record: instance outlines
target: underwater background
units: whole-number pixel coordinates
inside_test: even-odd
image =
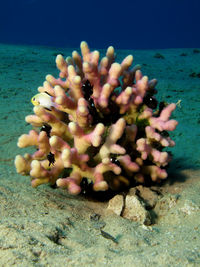
[[[182,267],[200,266],[200,200],[199,196],[200,184],[200,32],[200,0],[138,1],[69,1],[59,0],[55,1],[39,0],[8,0],[1,3],[0,30],[0,199],[0,266],[120,266],[124,264],[131,267],[174,266]],[[179,103],[172,117],[179,122],[177,129],[169,134],[177,145],[171,148],[173,159],[168,170],[169,176],[164,183],[150,188],[151,195],[145,196],[153,205],[151,212],[154,218],[150,226],[125,219],[107,211],[108,201],[103,202],[83,196],[71,196],[64,190],[43,185],[33,189],[30,184],[30,177],[17,174],[14,164],[15,155],[36,151],[32,149],[18,149],[17,144],[19,136],[33,128],[25,122],[25,116],[33,113],[33,107],[30,100],[37,92],[37,88],[42,85],[47,74],[58,76],[55,61],[56,55],[62,53],[64,57],[71,56],[72,50],[79,50],[81,40],[86,41],[91,49],[98,49],[102,58],[108,46],[113,45],[117,55],[116,61],[120,62],[126,55],[132,54],[134,58],[133,65],[140,64],[142,72],[151,79],[156,78],[158,81],[156,98],[160,101]]]
[[[199,28],[200,24],[199,14],[200,4],[199,0],[154,0],[150,1],[146,0],[136,1],[133,0],[115,1],[102,0],[97,2],[89,0],[80,1],[54,0],[9,0],[1,2],[0,31],[0,43],[41,45],[67,47],[79,47],[80,41],[85,40],[89,43],[91,47],[102,48],[111,44],[117,49],[144,49],[167,48],[190,48],[199,47],[200,41],[200,32]]]

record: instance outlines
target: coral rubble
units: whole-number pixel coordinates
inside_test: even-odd
[[[59,79],[47,74],[45,83],[37,89],[43,96],[42,103],[38,101],[33,110],[35,114],[26,117],[26,122],[35,127],[27,134],[23,134],[18,141],[18,146],[22,148],[34,145],[38,149],[34,154],[17,155],[15,159],[15,165],[18,173],[31,176],[32,186],[36,187],[41,184],[50,183],[68,189],[70,193],[77,194],[81,192],[81,186],[86,178],[92,184],[95,191],[104,191],[109,188],[116,189],[135,183],[144,183],[147,178],[157,182],[167,177],[166,167],[171,159],[171,155],[163,149],[175,145],[174,141],[169,137],[168,131],[173,131],[176,127],[177,121],[169,118],[176,107],[174,103],[170,104],[160,103],[159,108],[155,97],[156,91],[155,87],[157,83],[156,79],[148,80],[148,76],[143,76],[139,66],[131,67],[134,58],[129,54],[121,63],[115,62],[115,52],[112,46],[107,49],[106,56],[101,59],[98,51],[91,52],[86,42],[81,42],[81,48],[82,58],[76,50],[65,60],[61,54],[56,57],[56,65],[60,72]],[[45,94],[48,94],[48,108],[44,103]]]

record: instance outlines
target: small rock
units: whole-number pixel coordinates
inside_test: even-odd
[[[126,197],[125,202],[125,207],[123,211],[122,217],[135,221],[143,223],[141,224],[149,225],[151,224],[151,220],[150,213],[146,210],[143,202],[139,200],[139,199],[134,193],[135,190],[131,190],[133,191],[129,191],[129,193]]]
[[[116,214],[120,216],[122,212],[124,205],[124,197],[121,195],[117,195],[115,196],[111,199],[109,201],[107,209],[112,211]]]
[[[154,58],[164,59],[165,58],[162,54],[158,53],[157,52],[154,56]]]
[[[180,56],[187,56],[187,53],[181,53]]]
[[[194,72],[193,72],[188,75],[191,77],[196,77],[198,75]]]
[[[156,213],[158,217],[164,216],[165,214],[169,212],[169,210],[174,208],[177,204],[178,198],[179,200],[180,195],[176,194],[175,195],[167,194],[169,195],[165,195],[161,198],[160,198],[156,204],[155,209],[154,207],[154,212]]]
[[[154,208],[158,200],[158,194],[150,189],[150,188],[142,186],[143,185],[140,185],[135,188],[139,191],[138,194],[139,192],[139,197],[142,198],[142,199],[145,203],[145,205],[147,209]]]
[[[194,48],[193,53],[200,53],[200,50],[199,49],[195,49]]]
[[[199,207],[195,204],[192,202],[188,200],[186,200],[182,208],[180,208],[181,211],[187,215],[191,215],[194,211],[195,212],[199,211]]]

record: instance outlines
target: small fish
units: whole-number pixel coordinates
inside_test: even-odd
[[[54,165],[55,161],[55,157],[53,153],[50,152],[47,156],[47,158],[49,162],[49,168],[51,164]]]
[[[104,238],[112,240],[114,243],[118,244],[118,243],[117,239],[108,233],[104,231],[101,229],[100,232],[101,230],[101,234]]]
[[[55,105],[53,101],[53,97],[48,94],[49,93],[44,92],[43,93],[39,93],[32,97],[31,99],[31,103],[35,106],[39,105],[50,110],[51,110],[51,107],[55,106]]]

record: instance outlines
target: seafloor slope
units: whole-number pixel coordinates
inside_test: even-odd
[[[17,148],[16,143],[20,135],[29,131],[30,126],[25,123],[24,117],[32,112],[31,98],[37,91],[37,87],[41,85],[47,73],[56,74],[55,62],[55,54],[62,53],[66,56],[70,54],[71,50],[48,48],[40,48],[20,46],[0,45],[0,52],[0,266],[118,266],[122,264],[133,267],[154,266],[200,266],[200,200],[199,196],[200,186],[200,156],[199,152],[200,136],[200,49],[181,49],[138,51],[118,51],[118,60],[130,53],[134,55],[135,64],[141,64],[143,72],[151,78],[157,78],[159,82],[157,88],[159,92],[156,98],[172,102],[181,100],[180,105],[174,113],[174,117],[180,122],[172,136],[177,145],[172,149],[174,157],[169,169],[169,179],[163,184],[149,189],[156,194],[154,206],[150,209],[154,219],[152,225],[146,226],[123,218],[113,214],[107,210],[107,202],[100,202],[80,196],[72,196],[60,189],[53,189],[47,186],[42,186],[36,189],[31,188],[29,177],[22,177],[16,173],[14,165],[14,158],[16,154],[23,154],[22,150]]]

